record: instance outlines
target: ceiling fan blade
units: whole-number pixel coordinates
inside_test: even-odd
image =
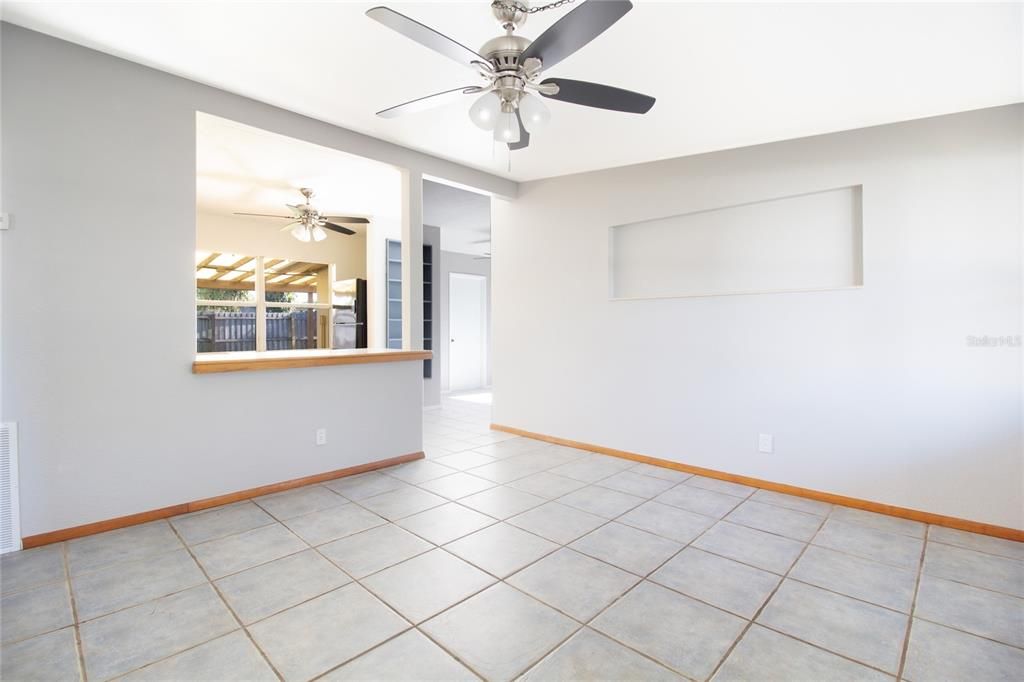
[[[635,92],[596,83],[558,78],[542,80],[541,85],[553,84],[558,86],[558,93],[541,95],[547,98],[592,107],[622,112],[643,114],[649,111],[655,103],[655,98]]]
[[[560,62],[587,44],[611,26],[632,9],[632,3],[628,0],[588,0],[568,13],[552,25],[543,33],[520,55],[519,64],[530,58],[539,58],[545,70]]]
[[[301,222],[297,221],[295,221],[285,225],[280,231],[284,232],[292,229],[297,225],[301,225]]]
[[[260,217],[266,217],[288,219],[290,220],[294,218],[291,216],[285,216],[266,214],[252,213],[238,212],[234,212],[233,215],[245,216]]]
[[[418,112],[441,106],[460,98],[466,94],[481,92],[485,88],[474,86],[467,86],[428,95],[377,112],[377,116],[384,118],[394,118],[401,115]]]
[[[287,208],[291,211],[296,218],[301,217],[305,210],[305,206],[298,204],[285,204]]]
[[[322,224],[322,227],[347,235],[352,235],[357,233],[353,230],[344,226],[335,224],[331,222],[326,222]]]
[[[367,224],[370,222],[368,219],[360,217],[344,216],[322,216],[325,220],[336,223],[363,224]]]
[[[367,16],[432,50],[452,59],[468,67],[475,61],[486,62],[484,58],[476,52],[431,28],[386,7],[374,7],[366,12]]]
[[[520,136],[518,141],[514,143],[509,143],[508,147],[510,151],[520,150],[525,148],[529,145],[530,139],[530,134],[524,127],[520,113],[517,108],[516,115],[519,127]]]

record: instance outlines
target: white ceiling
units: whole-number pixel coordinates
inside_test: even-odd
[[[1005,104],[1022,100],[1022,4],[838,3],[752,4],[637,1],[635,10],[581,51],[553,68],[549,75],[597,81],[654,95],[659,101],[647,116],[611,113],[551,101],[552,125],[534,137],[531,147],[509,158],[465,117],[471,100],[392,121],[373,116],[375,111],[419,96],[477,82],[473,73],[362,16],[371,2],[4,2],[2,15],[8,21],[429,153],[521,181]],[[395,2],[388,5],[474,48],[499,32],[485,0],[469,2]],[[520,33],[534,38],[566,9],[533,15]]]
[[[221,118],[200,113],[197,117],[197,204],[200,211],[228,215],[234,212],[244,212],[288,215],[285,203],[304,203],[298,188],[309,187],[317,192],[311,203],[327,215],[352,215],[372,218],[401,217],[401,172],[392,166],[255,128]]]

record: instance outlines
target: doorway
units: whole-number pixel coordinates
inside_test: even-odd
[[[452,392],[479,388],[485,386],[486,348],[487,283],[484,276],[461,273],[449,273],[449,387]]]

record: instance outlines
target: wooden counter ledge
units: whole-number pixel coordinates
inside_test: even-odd
[[[420,350],[372,349],[340,349],[336,350],[298,350],[258,352],[254,351],[236,352],[206,353],[197,355],[192,366],[192,372],[198,374],[314,367],[336,365],[410,361],[430,359],[432,355],[431,351]]]

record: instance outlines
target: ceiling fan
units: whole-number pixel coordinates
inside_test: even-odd
[[[328,237],[325,228],[345,235],[352,235],[357,233],[341,223],[354,224],[368,224],[369,220],[361,217],[324,215],[310,204],[310,200],[315,194],[311,188],[300,188],[300,192],[305,198],[305,204],[285,204],[293,215],[287,216],[255,213],[235,212],[234,215],[285,219],[291,222],[283,227],[281,231],[290,230],[293,237],[303,242],[322,241]]]
[[[510,151],[528,147],[530,135],[549,121],[550,113],[541,98],[622,112],[644,114],[655,104],[655,97],[596,83],[558,78],[540,80],[542,73],[576,52],[611,26],[633,8],[630,0],[586,0],[556,22],[533,41],[513,33],[531,14],[569,4],[576,0],[557,0],[547,5],[531,7],[528,0],[493,0],[491,11],[506,33],[488,41],[477,52],[412,19],[385,7],[376,7],[365,12],[369,17],[417,42],[478,72],[487,82],[483,85],[457,88],[426,96],[377,112],[380,117],[389,118],[442,105],[468,94],[481,94],[468,111],[471,119],[479,128],[493,132],[493,140],[507,144]]]

